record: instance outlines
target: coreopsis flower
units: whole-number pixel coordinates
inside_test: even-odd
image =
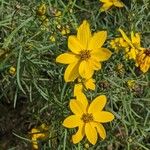
[[[131,59],[135,60],[136,58],[137,53],[138,55],[139,50],[143,50],[143,48],[141,46],[140,37],[139,33],[135,33],[135,35],[132,30],[131,35],[131,39],[127,37],[127,36],[123,30],[121,29],[119,29],[120,32],[123,38],[126,42],[127,44],[125,48],[124,46],[125,50],[126,56],[127,59]]]
[[[13,74],[14,76],[16,72],[16,68],[12,66],[9,68],[9,74],[13,76]]]
[[[145,73],[149,70],[150,66],[150,49],[144,49],[144,50],[139,52],[136,57],[136,66],[139,67],[142,72]]]
[[[44,124],[42,124],[42,125],[36,128],[32,128],[31,133],[31,137],[32,135],[31,140],[32,138],[32,143],[33,149],[39,149],[38,142],[40,139],[43,139],[47,137],[47,132],[45,131],[48,131],[48,127]]]
[[[78,82],[79,83],[75,84],[74,89],[74,96],[78,95],[79,92],[82,93],[84,89],[89,90],[87,89],[94,90],[95,90],[95,80],[92,78],[88,79],[84,79],[80,78],[79,77]]]
[[[70,104],[69,105],[71,110],[74,114],[68,117],[64,120],[63,125],[64,126],[68,128],[74,128],[78,127],[78,131],[72,136],[72,140],[74,144],[78,143],[79,142],[83,139],[84,136],[86,136],[89,142],[94,145],[96,144],[98,137],[97,132],[101,138],[104,139],[106,138],[106,132],[102,124],[103,123],[109,122],[113,120],[114,119],[114,115],[112,113],[105,111],[103,111],[103,109],[106,103],[106,97],[105,95],[101,95],[97,97],[89,104],[87,99],[85,95],[83,93],[79,93],[76,97],[76,99],[74,99],[70,100]]]
[[[103,45],[105,41],[107,36],[107,32],[105,31],[100,31],[92,35],[91,32],[89,23],[85,20],[80,26],[78,29],[77,34],[77,36],[71,35],[68,39],[68,47],[70,51],[60,55],[56,58],[56,62],[62,63],[64,64],[68,64],[68,66],[66,70],[65,71],[64,78],[66,82],[74,81],[76,78],[81,77],[87,79],[91,78],[95,70],[100,70],[101,68],[101,62],[105,61],[109,59],[112,53],[107,48],[103,48],[102,45]]]
[[[112,7],[112,6],[119,7],[119,8],[124,7],[124,5],[122,1],[120,0],[101,0],[99,1],[103,3],[103,4],[101,8],[100,9],[101,12],[106,11]]]
[[[128,47],[128,43],[121,37],[117,37],[119,38],[116,38],[110,41],[111,48],[115,50],[116,53],[118,53],[118,51],[122,48],[127,48]]]
[[[37,14],[40,16],[45,15],[47,7],[46,8],[46,4],[42,4],[38,7],[37,12]]]

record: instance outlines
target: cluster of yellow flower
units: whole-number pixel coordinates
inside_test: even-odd
[[[70,51],[67,52],[58,56],[56,59],[57,62],[65,64],[69,64],[64,74],[64,78],[66,82],[69,82],[77,80],[78,83],[74,85],[74,93],[75,99],[71,99],[69,104],[71,111],[75,114],[68,117],[64,120],[63,125],[68,128],[73,128],[78,127],[77,133],[72,136],[73,143],[77,143],[81,141],[85,135],[90,143],[96,144],[97,138],[97,132],[102,139],[105,139],[106,135],[105,129],[101,123],[109,122],[114,119],[114,115],[111,113],[106,111],[102,111],[106,103],[106,95],[101,95],[97,97],[89,104],[87,99],[84,94],[84,90],[90,89],[95,91],[95,81],[92,77],[95,71],[100,70],[102,66],[102,62],[108,60],[112,54],[111,51],[106,48],[102,47],[106,39],[107,35],[107,31],[100,31],[96,33],[92,34],[91,32],[89,23],[85,19],[77,30],[77,36],[73,35],[69,36],[68,41],[68,47]]]
[[[61,20],[62,12],[56,9],[51,9],[53,10],[50,10],[52,14],[52,17],[50,17],[55,19],[54,22],[53,22],[56,27],[57,30],[61,32],[59,33],[64,36],[65,35],[70,33],[70,27],[67,25],[63,25],[62,27],[61,22]],[[37,10],[37,16],[38,14],[40,21],[43,23],[41,24],[45,27],[43,28],[44,30],[46,26],[47,28],[48,27],[50,23],[50,20],[48,18],[47,9],[48,9],[45,3],[44,3],[40,5]],[[51,42],[55,42],[56,40],[56,34],[54,33],[51,34],[53,35],[50,35],[49,39]]]
[[[111,47],[117,52],[121,49],[123,49],[124,50],[126,59],[131,59],[135,61],[137,67],[140,67],[140,70],[145,73],[146,72],[149,70],[150,66],[150,50],[145,48],[141,47],[141,43],[140,34],[138,33],[134,33],[132,30],[131,35],[131,39],[129,38],[128,37],[122,29],[119,29],[120,33],[121,33],[122,37],[120,37],[113,39],[110,43]]]

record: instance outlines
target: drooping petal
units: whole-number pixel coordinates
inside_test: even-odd
[[[79,69],[79,73],[81,77],[87,79],[91,78],[94,72],[93,68],[91,68],[91,63],[90,65],[89,61],[82,61],[80,64]]]
[[[84,103],[78,100],[70,100],[70,101],[69,105],[71,110],[75,115],[82,116],[83,113],[86,113],[86,106],[82,104]]]
[[[104,139],[106,138],[106,133],[105,129],[102,124],[95,122],[95,126],[98,133],[101,138]]]
[[[85,109],[86,111],[88,106],[88,101],[86,97],[83,92],[79,92],[76,96],[78,101],[79,101],[84,105]]]
[[[88,89],[95,90],[95,80],[92,78],[88,79],[85,83],[85,87]]]
[[[119,28],[119,31],[126,42],[132,47],[133,47],[131,40],[129,39],[123,30]]]
[[[79,84],[75,84],[74,89],[74,96],[76,96],[80,93],[82,93],[83,87],[82,83],[77,83]]]
[[[114,4],[116,7],[124,7],[124,6],[123,2],[119,1],[115,1]]]
[[[105,95],[101,95],[97,97],[92,101],[92,102],[89,107],[88,112],[88,113],[92,113],[93,114],[98,112],[102,112],[101,111],[104,107],[106,103],[107,98],[106,97]]]
[[[112,54],[112,52],[106,48],[100,48],[98,49],[92,53],[91,51],[92,55],[92,57],[98,61],[98,62],[101,61],[101,62],[104,61],[108,60],[111,56]]]
[[[99,123],[104,123],[112,121],[114,119],[114,115],[112,113],[105,111],[98,112],[98,111],[94,113],[93,112],[94,121],[101,122]]]
[[[88,49],[93,51],[97,50],[97,49],[102,47],[102,46],[106,40],[107,36],[107,31],[100,31],[96,33],[95,33],[91,39],[89,44]]]
[[[72,140],[74,144],[75,144],[81,141],[83,138],[85,134],[84,129],[84,124],[81,124],[79,127],[77,132],[72,136]]]
[[[90,25],[89,24],[85,19],[78,29],[77,36],[78,39],[81,43],[83,45],[83,49],[87,49],[88,44],[91,37]]]
[[[68,53],[70,52],[59,55],[56,59],[56,63],[57,62],[64,64],[70,64],[75,62],[79,60],[79,57],[76,55],[72,53]]]
[[[86,123],[85,126],[85,133],[88,140],[91,144],[95,145],[97,141],[97,133],[95,128],[92,123],[91,121],[90,123]]]
[[[79,52],[85,48],[83,46],[76,36],[69,36],[68,41],[68,47],[73,53],[77,54],[81,53]]]
[[[74,128],[80,125],[82,121],[79,116],[76,115],[72,115],[68,117],[64,120],[63,125],[64,126],[68,128]]]
[[[75,80],[79,75],[79,70],[78,72],[79,67],[79,63],[78,62],[74,62],[74,63],[69,64],[65,71],[64,76],[65,82],[70,82]]]
[[[112,5],[113,7],[113,3],[111,2],[106,2],[108,3],[104,3],[100,9],[101,12],[106,11],[111,8]]]

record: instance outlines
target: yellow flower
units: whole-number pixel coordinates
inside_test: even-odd
[[[56,40],[54,36],[52,34],[49,38],[49,39],[51,42],[55,42]]]
[[[40,16],[45,15],[46,11],[46,4],[41,4],[38,9],[37,12],[38,15]]]
[[[139,65],[140,70],[144,73],[145,73],[149,70],[150,66],[150,49],[146,49],[144,50],[139,52],[136,57],[136,66],[138,67]]]
[[[42,125],[36,128],[32,128],[31,133],[32,138],[30,139],[32,139],[32,143],[33,149],[39,149],[38,144],[38,140],[41,139],[48,137],[47,136],[47,132],[45,132],[45,131],[48,131],[48,126],[45,125],[47,124],[42,124]],[[44,131],[44,133],[42,133],[43,131]]]
[[[122,3],[120,0],[101,0],[99,1],[103,3],[103,4],[101,8],[100,9],[101,12],[106,11],[112,7],[112,6],[119,7],[124,7],[123,1]]]
[[[135,61],[136,57],[137,53],[138,55],[139,50],[143,50],[142,46],[141,48],[140,40],[141,42],[139,33],[134,34],[132,30],[131,34],[131,38],[130,40],[122,29],[119,29],[120,32],[123,38],[126,42],[127,44],[128,42],[126,49],[125,50],[126,54],[126,58],[130,59],[134,59]]]
[[[84,88],[86,89],[95,90],[95,80],[93,78],[87,79],[83,79],[79,78],[78,81],[78,82],[79,83],[75,84],[74,89],[74,96],[77,96],[79,92],[82,93]]]
[[[136,80],[128,80],[127,83],[128,88],[131,90],[133,90],[134,89],[136,84],[135,81]]]
[[[116,38],[110,41],[110,42],[111,47],[116,51],[114,52],[118,53],[118,51],[122,48],[128,47],[128,43],[121,37],[117,38]]]
[[[102,124],[100,123],[104,123],[112,121],[114,119],[114,115],[111,113],[106,111],[102,111],[106,103],[106,96],[104,95],[99,96],[94,99],[89,106],[88,101],[86,97],[83,93],[81,94],[79,93],[75,99],[70,100],[70,110],[75,114],[68,117],[64,120],[63,125],[64,126],[68,128],[74,128],[78,127],[78,131],[72,136],[72,140],[74,144],[78,143],[79,142],[83,139],[84,136],[86,136],[89,142],[94,145],[96,144],[98,136],[97,137],[97,132],[101,138],[104,139],[106,138],[106,132]]]
[[[15,75],[16,71],[16,68],[12,66],[9,68],[9,74],[11,75]]]
[[[107,49],[102,47],[105,41],[107,36],[107,32],[106,31],[102,31],[98,32],[93,35],[91,33],[89,24],[85,19],[78,29],[77,34],[77,36],[69,36],[68,41],[68,47],[71,51],[65,53],[60,55],[56,58],[56,62],[62,63],[65,64],[69,64],[65,72],[64,77],[65,81],[68,82],[73,81],[80,76],[83,78],[87,79],[91,78],[94,72],[94,70],[100,70],[101,68],[101,62],[105,61],[109,59],[112,53]]]

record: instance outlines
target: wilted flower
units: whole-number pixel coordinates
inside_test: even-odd
[[[144,73],[148,71],[150,67],[150,49],[144,49],[144,50],[139,52],[136,57],[136,66],[140,68],[140,70]]]
[[[123,38],[126,42],[127,43],[127,47],[123,47],[125,48],[125,54],[127,59],[131,59],[135,60],[136,58],[136,56],[140,50],[144,50],[143,49],[141,46],[140,40],[141,42],[139,33],[135,33],[135,35],[132,30],[131,35],[131,39],[127,37],[127,36],[123,30],[121,29],[119,29],[120,32]]]

